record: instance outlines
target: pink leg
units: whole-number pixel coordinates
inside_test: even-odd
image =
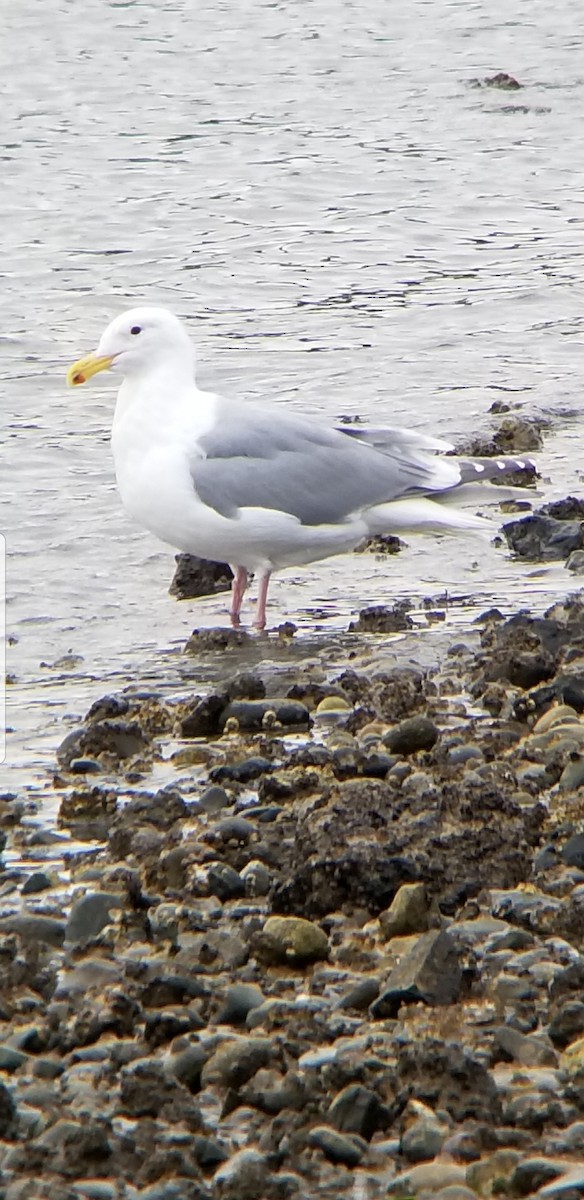
[[[236,567],[234,571],[234,576],[232,584],[231,599],[231,608],[230,613],[232,626],[237,628],[240,624],[240,611],[244,595],[248,582],[248,573],[246,569],[242,567]]]
[[[254,622],[254,627],[260,631],[264,629],[266,624],[266,602],[271,572],[268,571],[260,577],[256,609],[256,614]]]

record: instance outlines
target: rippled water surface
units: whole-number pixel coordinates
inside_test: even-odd
[[[67,363],[95,346],[103,325],[130,303],[163,303],[187,318],[198,344],[202,384],[332,417],[358,411],[374,421],[395,420],[458,439],[489,425],[488,408],[501,399],[553,418],[541,461],[546,498],[578,488],[581,456],[582,293],[584,243],[581,148],[584,72],[578,14],[572,1],[410,0],[400,5],[382,0],[309,0],[176,3],[91,0],[23,0],[3,8],[0,64],[3,82],[0,298],[4,411],[2,464],[8,549],[9,705],[8,765],[13,786],[40,787],[64,729],[98,695],[133,681],[180,683],[181,648],[191,627],[223,620],[225,597],[180,606],[167,595],[173,554],[125,518],[115,492],[108,439],[116,382],[103,376],[75,394],[65,390]],[[273,585],[271,618],[297,615],[301,630],[346,628],[349,615],[365,603],[451,591],[478,604],[544,603],[570,586],[562,565],[536,569],[511,562],[500,548],[463,538],[420,542],[385,564],[358,555],[283,574]],[[476,85],[502,69],[525,85],[515,92]],[[454,608],[451,623],[467,619],[467,607]]]

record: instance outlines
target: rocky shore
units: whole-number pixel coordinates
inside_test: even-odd
[[[443,638],[425,666],[413,661],[414,623],[405,609],[366,611],[336,655],[303,653],[290,624],[265,639],[226,629],[195,631],[186,651],[208,666],[214,685],[176,697],[128,688],[98,701],[60,745],[53,771],[59,818],[51,836],[75,839],[61,865],[0,872],[0,1196],[5,1200],[280,1200],[318,1196],[373,1200],[388,1196],[458,1200],[494,1196],[574,1199],[584,1195],[584,598],[577,594],[540,616],[486,612],[462,641]],[[0,840],[24,851],[40,837],[19,796],[0,796]]]

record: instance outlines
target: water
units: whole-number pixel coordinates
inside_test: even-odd
[[[581,41],[572,3],[412,0],[398,7],[383,0],[171,4],[93,0],[23,0],[4,8],[0,58],[4,92],[0,135],[2,148],[0,337],[2,342],[4,523],[8,544],[9,695],[8,783],[43,793],[57,742],[97,695],[133,681],[180,681],[181,647],[192,626],[223,621],[225,597],[182,606],[167,596],[173,554],[125,518],[115,492],[108,438],[114,395],[113,379],[102,377],[75,393],[64,388],[68,362],[95,346],[103,325],[130,303],[162,303],[187,318],[198,345],[201,384],[331,417],[358,412],[376,422],[399,421],[458,439],[488,425],[488,409],[495,399],[508,399],[528,414],[551,413],[553,426],[541,458],[546,499],[580,487],[583,236],[580,116],[584,101]],[[561,565],[538,569],[513,563],[492,546],[465,538],[425,542],[385,564],[354,556],[282,575],[272,588],[272,620],[297,615],[301,629],[342,629],[360,605],[448,591],[507,608],[565,593],[570,581]],[[521,91],[507,92],[472,85],[502,69],[525,83]]]

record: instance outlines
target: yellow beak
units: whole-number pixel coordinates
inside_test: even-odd
[[[94,375],[111,367],[113,362],[113,356],[99,357],[93,354],[90,354],[79,360],[69,367],[67,374],[67,382],[69,386],[77,386],[83,384]]]

